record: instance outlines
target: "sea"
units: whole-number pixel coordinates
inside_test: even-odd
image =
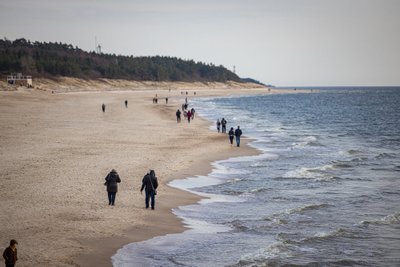
[[[234,157],[212,163],[213,171],[206,176],[197,176],[172,181],[169,185],[203,196],[203,200],[195,204],[177,208],[172,211],[190,228],[182,233],[156,237],[146,241],[129,244],[119,249],[112,259],[113,266],[205,266],[253,267],[269,266],[400,266],[400,87],[342,88],[302,88],[291,94],[279,94],[192,99],[188,107],[195,107],[196,113],[213,122],[209,129],[216,132],[215,121],[224,117],[228,122],[228,128],[240,126],[245,137],[251,140],[250,145],[260,151],[260,155],[254,156]],[[227,136],[225,145],[230,146]]]

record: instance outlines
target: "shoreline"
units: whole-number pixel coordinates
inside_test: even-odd
[[[208,174],[212,169],[211,162],[231,157],[257,154],[258,150],[244,145],[239,149],[231,148],[226,136],[209,130],[210,122],[197,117],[190,125],[183,121],[178,125],[175,120],[175,112],[185,97],[179,88],[170,90],[154,88],[143,90],[137,89],[118,91],[92,91],[88,94],[71,92],[53,93],[49,90],[34,90],[0,91],[0,111],[2,115],[0,121],[4,126],[0,131],[0,169],[0,199],[7,207],[12,206],[12,210],[2,210],[3,215],[0,220],[3,226],[0,232],[3,244],[12,237],[19,241],[19,266],[45,265],[50,266],[111,266],[111,256],[125,244],[145,240],[152,237],[187,230],[181,220],[172,213],[172,208],[197,202],[200,197],[181,190],[165,186],[169,181],[190,176]],[[149,168],[154,168],[161,184],[157,198],[155,213],[144,209],[144,197],[139,192],[142,177]],[[285,93],[281,90],[251,89],[198,89],[186,88],[191,98],[197,90],[197,97]],[[117,197],[116,206],[111,208],[106,205],[106,195],[102,180],[112,167],[118,170],[122,180]],[[162,101],[157,105],[151,104],[151,99],[156,93]],[[100,104],[107,102],[107,111],[101,114]],[[123,99],[129,99],[129,108],[123,107]],[[172,101],[167,106],[162,99],[167,96]]]
[[[246,137],[242,138],[242,145],[239,150],[234,147],[229,147],[226,135],[219,134],[221,143],[226,139],[225,141],[230,150],[225,150],[213,155],[208,154],[204,154],[192,162],[191,166],[181,170],[175,174],[166,178],[161,185],[171,192],[170,198],[161,200],[159,194],[156,198],[156,205],[160,206],[159,202],[163,200],[161,213],[158,208],[146,214],[146,218],[150,223],[141,227],[134,227],[125,230],[123,235],[116,237],[108,237],[99,239],[87,240],[81,243],[84,246],[90,246],[93,250],[89,253],[85,253],[78,256],[75,261],[79,266],[96,266],[101,267],[112,266],[111,258],[117,251],[117,250],[130,243],[144,241],[159,236],[176,233],[181,233],[189,229],[184,224],[181,218],[172,213],[172,209],[196,203],[204,197],[186,191],[181,189],[174,188],[168,185],[170,181],[182,179],[193,176],[202,175],[208,175],[213,169],[212,163],[217,161],[235,157],[258,155],[260,151],[248,145],[251,140]],[[214,133],[208,129],[210,122],[203,118],[197,116],[196,120],[202,120],[206,131]],[[162,217],[162,222],[159,218]]]
[[[128,244],[148,240],[158,236],[162,236],[175,233],[181,233],[189,229],[184,224],[181,218],[172,213],[172,209],[196,203],[204,197],[183,190],[171,187],[163,183],[161,186],[167,186],[169,191],[175,194],[173,199],[162,199],[156,198],[156,206],[160,201],[164,201],[160,214],[157,207],[154,212],[150,212],[146,215],[146,219],[151,223],[140,228],[134,227],[126,230],[123,236],[88,240],[81,243],[86,246],[91,246],[93,250],[89,253],[82,254],[77,257],[75,261],[79,266],[100,266],[98,267],[112,266],[111,258],[119,249]],[[166,179],[169,181],[180,179],[184,179],[191,176],[206,175],[210,173],[212,169],[211,163],[232,157],[233,156],[224,152],[217,156],[211,161],[205,158],[199,162],[196,162],[197,167],[191,170],[183,170],[176,176],[171,179]],[[243,151],[239,153],[235,153],[234,157],[258,155],[259,151],[248,146],[248,140],[243,140]],[[162,216],[162,222],[160,222],[160,216]]]

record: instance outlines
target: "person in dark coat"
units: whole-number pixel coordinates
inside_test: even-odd
[[[192,116],[190,109],[188,112],[187,110],[187,116],[188,122],[189,124]]]
[[[178,109],[176,112],[176,118],[178,123],[181,122],[181,111]]]
[[[193,107],[191,110],[192,121],[194,118],[195,114],[195,110]]]
[[[115,169],[112,169],[110,173],[105,177],[106,182],[103,184],[107,186],[108,197],[109,201],[109,205],[114,205],[115,203],[116,194],[118,191],[118,183],[122,182],[119,176],[119,175]]]
[[[105,112],[105,109],[106,107],[104,103],[102,105],[102,111]]]
[[[237,146],[238,148],[240,145],[240,137],[242,134],[242,132],[239,125],[235,131],[235,134]]]
[[[17,254],[17,250],[16,245],[19,243],[15,240],[13,238],[10,242],[10,246],[5,249],[3,253],[3,257],[5,261],[5,266],[8,267],[14,267],[18,259]]]
[[[235,135],[234,130],[234,129],[232,126],[230,130],[228,133],[231,146],[233,146],[233,140]]]
[[[155,205],[155,200],[156,190],[158,186],[158,181],[154,170],[150,170],[150,172],[145,175],[142,180],[142,186],[140,190],[142,192],[145,188],[146,198],[145,196],[145,201],[146,209],[148,209],[150,200],[151,200],[151,209],[153,209],[154,211]]]
[[[221,123],[219,119],[218,118],[216,123],[218,134],[220,131]]]

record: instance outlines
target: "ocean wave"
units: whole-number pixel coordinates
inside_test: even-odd
[[[312,210],[322,209],[330,207],[331,205],[323,203],[321,204],[312,204],[295,208],[289,209],[286,210],[286,213],[289,214],[297,213],[301,213]]]
[[[262,248],[252,253],[248,254],[242,256],[238,263],[234,265],[230,265],[230,267],[239,266],[272,266],[267,264],[268,261],[278,257],[287,257],[291,256],[287,249],[287,245],[280,242],[269,245],[265,248]],[[263,265],[257,265],[257,263],[261,263]],[[271,265],[274,266],[276,265]]]
[[[299,143],[293,143],[292,146],[297,148],[301,148],[309,146],[316,146],[314,147],[324,146],[317,140],[319,139],[315,136],[306,136],[308,137],[304,137]]]
[[[353,149],[351,149],[346,152],[350,155],[354,155],[362,153],[362,151]]]
[[[312,236],[307,237],[300,240],[299,243],[313,243],[321,241],[325,242],[333,239],[338,237],[353,238],[358,238],[360,237],[356,234],[350,231],[346,230],[342,228],[339,228],[332,231],[322,232],[320,232],[316,233]]]
[[[249,192],[252,193],[259,193],[268,191],[272,190],[270,188],[260,187],[261,188],[250,189]]]
[[[282,178],[313,179],[317,181],[322,181],[335,180],[339,177],[334,176],[326,171],[334,170],[334,165],[323,165],[325,166],[316,167],[312,168],[302,167],[298,169],[291,171],[285,173],[282,177]]]
[[[361,221],[360,224],[365,226],[370,224],[377,225],[389,225],[400,224],[400,211],[393,214],[388,215],[380,219],[372,220]]]
[[[354,166],[352,165],[347,162],[338,162],[334,164],[334,167],[337,168],[351,168]]]
[[[397,155],[394,153],[381,153],[374,158],[379,159],[392,159],[397,158]]]

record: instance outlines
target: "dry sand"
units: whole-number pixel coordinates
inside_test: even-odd
[[[229,146],[227,136],[208,130],[210,123],[197,117],[189,124],[184,120],[178,125],[175,119],[175,111],[183,102],[186,95],[181,95],[181,90],[188,90],[189,102],[195,91],[197,96],[237,94],[266,93],[266,88],[251,89],[223,88],[192,87],[169,84],[123,88],[108,86],[99,92],[84,86],[79,90],[79,86],[69,89],[68,84],[58,85],[44,82],[40,90],[19,88],[15,91],[0,91],[0,225],[0,249],[5,249],[10,239],[17,239],[19,252],[18,266],[111,266],[110,257],[125,244],[150,238],[154,236],[184,230],[181,221],[170,212],[172,208],[197,201],[198,197],[167,186],[167,181],[197,174],[206,174],[211,171],[210,162],[234,156],[254,154],[259,152],[246,146],[239,148]],[[149,168],[154,169],[161,184],[157,194],[155,211],[144,209],[144,196],[139,193],[142,178]],[[109,206],[103,179],[112,168],[116,169],[122,179],[114,206]],[[152,98],[157,94],[160,100],[158,105],[152,104]],[[106,113],[101,112],[101,103],[106,103]],[[129,102],[127,109],[123,104],[126,98]],[[165,105],[165,96],[169,97],[169,104]],[[89,92],[74,92],[70,91],[93,91]]]

